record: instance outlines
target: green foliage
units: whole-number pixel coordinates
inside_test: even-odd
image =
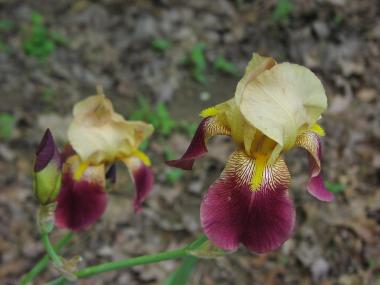
[[[51,54],[55,50],[56,44],[61,44],[67,41],[60,35],[56,33],[50,32],[48,28],[44,26],[44,19],[42,15],[38,13],[34,12],[31,18],[31,25],[30,29],[25,29],[25,36],[23,44],[23,48],[26,54],[30,56],[34,57],[40,60],[43,60]]]
[[[52,100],[54,96],[54,91],[50,88],[45,88],[42,92],[42,98],[43,100],[48,102]]]
[[[204,53],[205,47],[206,46],[202,43],[198,43],[192,48],[190,58],[190,62],[192,66],[192,74],[195,80],[203,84],[207,83],[206,74],[205,76],[206,66],[206,61]]]
[[[196,265],[198,260],[196,257],[192,256],[187,256],[182,259],[182,262],[181,266],[166,279],[163,284],[166,285],[186,285],[190,277],[190,275],[192,271]]]
[[[0,20],[0,31],[10,31],[14,26],[14,22],[10,20],[6,19],[2,20]]]
[[[10,139],[12,136],[13,131],[15,123],[15,118],[13,115],[6,113],[0,113],[0,138],[3,139]]]
[[[161,52],[165,52],[167,50],[171,47],[171,42],[169,40],[161,38],[157,38],[159,39],[155,39],[152,43],[152,47],[157,50]]]
[[[277,0],[277,3],[274,11],[272,15],[272,19],[276,22],[284,22],[288,21],[290,15],[294,9],[294,6],[291,0]]]
[[[221,56],[216,59],[214,63],[214,68],[223,72],[231,75],[236,76],[238,75],[238,71],[235,65],[234,64],[223,57]]]
[[[325,185],[328,191],[329,191],[335,194],[338,193],[343,192],[345,189],[346,188],[345,185],[338,183],[333,183],[329,181],[325,181]]]
[[[183,170],[175,168],[170,168],[165,174],[165,181],[171,184],[173,184],[180,180],[180,179],[183,175]],[[175,159],[176,155],[173,152],[169,147],[168,147],[164,149],[164,159],[166,160],[170,160]]]
[[[10,50],[8,46],[0,39],[0,52],[9,52]]]
[[[154,109],[146,98],[139,96],[138,99],[138,106],[137,110],[132,113],[130,117],[131,120],[140,120],[145,121],[153,125],[156,131],[161,135],[167,136],[174,131],[179,130],[179,131],[183,130],[190,136],[194,133],[197,126],[196,124],[183,121],[177,121],[172,118],[169,113],[165,104],[162,102],[157,103]]]
[[[143,96],[138,97],[139,107],[130,117],[131,120],[142,120],[147,122],[153,125],[158,132],[163,135],[167,135],[171,133],[176,126],[176,122],[171,118],[167,109],[164,103],[159,102],[153,110],[148,100],[146,100]]]

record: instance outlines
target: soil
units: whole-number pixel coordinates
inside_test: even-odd
[[[13,118],[11,135],[0,139],[0,284],[14,284],[44,253],[35,224],[36,203],[32,191],[32,168],[35,149],[45,129],[49,127],[62,146],[66,140],[66,130],[74,103],[94,93],[96,85],[102,85],[118,111],[127,117],[138,108],[138,96],[148,98],[152,103],[165,102],[174,120],[200,121],[198,114],[204,108],[232,97],[238,80],[253,52],[273,56],[278,62],[289,61],[307,66],[323,81],[329,100],[329,108],[320,122],[325,129],[323,170],[327,181],[342,188],[331,203],[319,202],[306,193],[308,165],[305,153],[296,149],[287,154],[287,162],[292,174],[291,197],[295,200],[297,219],[294,236],[278,251],[257,256],[242,248],[236,252],[217,259],[201,260],[191,277],[189,284],[213,285],[236,284],[331,284],[347,285],[380,284],[380,6],[378,0],[322,0],[318,1],[294,0],[290,13],[277,20],[273,15],[278,4],[276,0],[240,1],[215,0],[175,1],[164,0],[148,1],[101,0],[97,1],[36,1],[0,0],[0,21],[12,21],[13,27],[0,29],[0,39],[8,48],[0,50],[0,114],[9,114]],[[82,266],[171,249],[188,243],[202,232],[199,221],[199,207],[202,195],[221,172],[232,147],[231,142],[222,138],[210,141],[209,155],[197,162],[193,171],[184,173],[180,180],[170,184],[164,177],[169,168],[163,164],[165,148],[169,146],[177,155],[183,153],[191,138],[182,132],[176,131],[166,136],[156,133],[147,151],[153,161],[156,180],[153,192],[140,215],[134,215],[131,203],[132,187],[126,171],[119,165],[118,182],[110,196],[107,211],[101,220],[88,230],[77,235],[63,252],[64,256],[82,255]],[[161,284],[176,267],[177,260],[102,274],[75,284]],[[24,53],[24,41],[30,29],[32,13],[36,11],[42,15],[46,28],[64,38],[43,61]],[[205,44],[207,84],[194,81],[192,67],[184,62],[199,41]],[[240,76],[229,75],[213,68],[213,63],[221,55],[236,66]],[[34,284],[42,284],[58,275],[51,267],[38,277]],[[155,49],[151,43],[156,39],[167,39],[172,46],[163,52]],[[51,238],[55,240],[65,232],[56,230]]]

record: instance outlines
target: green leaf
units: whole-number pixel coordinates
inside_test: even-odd
[[[167,50],[171,47],[171,42],[169,40],[163,39],[155,39],[152,43],[152,47],[157,50],[163,52]]]
[[[6,113],[0,113],[0,138],[5,139],[10,139],[12,136],[13,131],[15,122],[15,118],[13,115]]]
[[[187,256],[182,259],[182,263],[178,269],[174,272],[164,281],[163,285],[186,285],[190,278],[191,273],[195,267],[199,259],[193,256]]]
[[[294,6],[291,0],[277,0],[277,3],[274,11],[272,15],[273,20],[277,22],[284,22],[288,21],[289,16],[292,12],[294,10]]]
[[[336,194],[337,193],[343,192],[346,188],[346,186],[342,184],[338,183],[333,183],[329,181],[325,181],[325,185],[328,191],[329,191]]]
[[[207,82],[205,74],[206,66],[206,60],[204,54],[205,45],[202,43],[197,43],[192,49],[190,58],[193,65],[193,69],[192,72],[194,79],[203,84]]]
[[[183,170],[175,168],[173,168],[166,172],[166,174],[165,179],[168,183],[173,184],[179,181],[180,179],[183,175]]]
[[[2,20],[0,20],[0,31],[7,31],[11,30],[14,26],[14,22],[10,20],[6,19]]]
[[[226,73],[232,75],[236,76],[238,73],[238,71],[235,65],[231,62],[227,60],[223,57],[218,57],[214,63],[214,68],[221,71]]]

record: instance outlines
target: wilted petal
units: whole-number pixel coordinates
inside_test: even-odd
[[[308,152],[309,156],[310,173],[310,177],[307,188],[310,194],[316,198],[322,201],[331,201],[334,199],[334,195],[326,189],[323,179],[321,171],[321,144],[320,137],[316,133],[308,131],[298,136],[296,142],[296,146],[303,148]]]
[[[176,160],[167,161],[166,163],[170,166],[181,168],[187,170],[191,170],[193,166],[195,159],[199,158],[204,155],[207,151],[206,143],[208,139],[216,135],[228,135],[230,131],[214,117],[207,117],[201,121],[188,148],[184,154],[180,159]]]
[[[294,226],[295,214],[292,202],[289,198],[287,191],[290,181],[290,176],[287,167],[280,157],[275,164],[266,168],[262,185],[257,191],[252,191],[250,183],[255,166],[254,161],[248,157],[241,151],[236,151],[231,156],[221,176],[209,189],[203,200],[201,207],[201,223],[205,233],[214,244],[226,250],[235,250],[241,242],[253,252],[262,253],[277,249],[290,237]]]
[[[326,108],[327,104],[327,100],[324,89],[319,79],[308,69],[300,65],[287,63],[282,63],[274,66],[258,75],[255,79],[250,81],[245,88],[241,98],[235,97],[238,105],[244,118],[253,126],[287,150],[294,146],[296,138],[299,132],[313,125],[321,114]]]
[[[154,181],[154,176],[151,168],[147,166],[144,162],[137,157],[131,157],[124,160],[124,161],[128,168],[131,174],[135,187],[135,194],[133,202],[133,205],[135,212],[140,212],[142,204],[146,198],[150,193],[152,189]]]
[[[111,162],[118,158],[127,156],[137,149],[143,140],[150,136],[153,131],[153,126],[140,121],[127,121],[119,114],[114,111],[112,104],[102,93],[101,95],[91,96],[76,104],[73,112],[74,118],[69,127],[68,133],[69,141],[73,148],[83,161],[88,161],[92,164]]]

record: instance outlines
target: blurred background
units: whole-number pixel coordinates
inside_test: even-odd
[[[189,284],[213,285],[236,284],[332,284],[347,285],[380,284],[380,5],[378,0],[272,0],[248,1],[242,0],[146,1],[105,0],[93,1],[36,1],[0,0],[0,284],[13,284],[44,254],[34,220],[37,204],[32,194],[31,173],[35,149],[45,129],[49,127],[61,146],[66,140],[66,130],[75,102],[95,93],[95,86],[101,84],[117,110],[128,118],[146,120],[156,126],[155,136],[144,147],[153,161],[156,184],[140,215],[134,215],[131,203],[133,191],[126,169],[119,165],[118,177],[107,211],[101,220],[87,231],[77,235],[64,251],[64,256],[83,255],[82,266],[170,249],[186,244],[202,233],[199,221],[199,208],[202,195],[221,172],[233,146],[227,138],[216,138],[209,143],[209,155],[197,162],[193,171],[185,172],[165,167],[163,160],[178,157],[185,150],[200,119],[197,114],[204,108],[232,97],[237,83],[253,52],[304,65],[314,71],[324,83],[329,100],[329,108],[321,121],[325,129],[323,168],[329,190],[336,193],[336,200],[329,204],[316,201],[306,191],[308,167],[305,153],[294,149],[286,157],[293,177],[290,194],[295,201],[297,220],[294,236],[278,251],[258,256],[242,249],[235,253],[215,260],[202,260],[195,269]],[[83,285],[118,284],[161,284],[177,265],[176,260],[112,272],[76,282]],[[41,284],[57,275],[49,269],[33,284]],[[55,241],[64,232],[56,230],[52,237]]]

